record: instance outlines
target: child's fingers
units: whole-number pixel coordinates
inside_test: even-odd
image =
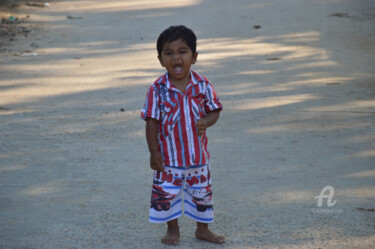
[[[164,162],[162,158],[161,158],[159,162],[159,171],[164,172],[164,166],[163,168]]]
[[[197,127],[198,131],[203,131],[204,133],[204,131],[207,127],[207,123],[204,121],[198,122],[201,120],[198,120],[196,124],[195,122],[195,126]]]
[[[202,120],[201,119],[197,120],[196,124],[195,122],[196,126],[204,126],[205,124],[206,123]]]
[[[198,136],[202,136],[204,134],[204,130],[198,130],[197,134],[198,132]]]
[[[197,125],[197,128],[198,134],[201,134],[205,132],[206,128],[207,127],[203,124],[199,124],[201,125]]]
[[[155,170],[159,171],[164,172],[164,170],[162,164],[157,163],[153,165],[150,167],[154,170]]]

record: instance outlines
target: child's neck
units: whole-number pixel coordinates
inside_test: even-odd
[[[179,80],[171,79],[171,82],[177,89],[183,93],[185,92],[188,85],[190,81],[190,73],[189,76],[186,78]]]

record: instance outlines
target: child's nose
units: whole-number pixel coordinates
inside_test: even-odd
[[[172,59],[175,60],[179,60],[180,58],[180,57],[178,53],[174,53],[172,56]]]

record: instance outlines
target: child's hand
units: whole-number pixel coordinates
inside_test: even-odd
[[[208,122],[204,119],[199,119],[195,124],[195,125],[197,128],[197,130],[198,136],[202,136],[205,132],[208,127]]]
[[[158,151],[154,152],[151,152],[150,161],[150,165],[151,169],[156,170],[163,172],[164,172],[163,166],[164,164],[164,162],[162,154]]]

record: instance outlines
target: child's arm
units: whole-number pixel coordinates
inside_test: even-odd
[[[158,147],[158,120],[151,118],[147,118],[146,123],[146,137],[150,154],[150,166],[153,170],[164,171],[163,168],[164,162],[163,157]]]
[[[207,128],[215,124],[216,122],[219,118],[220,114],[220,109],[209,112],[208,112],[207,116],[202,119],[197,120],[196,124],[198,136],[202,136],[205,132]]]

